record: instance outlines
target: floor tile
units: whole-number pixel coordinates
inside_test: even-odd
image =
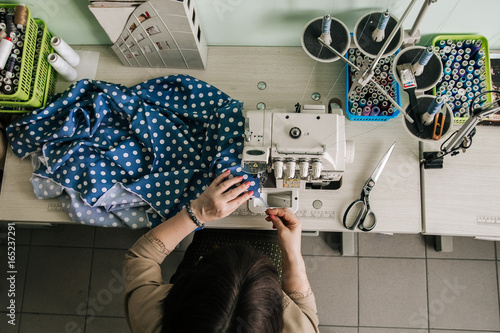
[[[435,330],[431,329],[430,328],[429,333],[465,333],[463,332],[472,333],[476,332],[479,333],[498,333],[498,331],[474,331],[470,332],[462,330],[457,330],[459,331],[453,330]]]
[[[427,328],[426,280],[425,259],[367,258],[359,258],[359,326],[382,327],[418,328]]]
[[[46,313],[69,314],[85,315],[85,309],[87,304],[92,254],[92,249],[80,248],[45,247],[36,247],[32,246],[29,257],[22,312]]]
[[[24,286],[28,260],[28,256],[30,250],[29,246],[24,246],[20,245],[15,247],[15,266],[13,271],[18,273],[8,273],[11,269],[8,269],[8,256],[9,252],[13,252],[3,243],[0,247],[0,267],[2,268],[0,271],[0,309],[5,310],[10,304],[12,298],[15,302],[15,307],[16,311],[21,311],[24,291]],[[15,283],[14,288],[11,288],[11,280]],[[11,279],[7,280],[7,278]]]
[[[312,289],[315,294],[320,324],[324,325],[347,326],[358,326],[358,285],[357,258],[347,257],[304,256],[308,276]]]
[[[87,315],[96,316],[107,316],[124,317],[123,302],[123,293],[125,288],[122,270],[126,250],[118,249],[95,249],[93,254],[92,271]]]
[[[351,327],[331,326],[319,326],[319,329],[320,333],[358,333],[358,328],[356,327]]]
[[[313,256],[317,255],[324,256],[340,256],[341,237],[341,233],[320,232],[319,236],[302,236],[302,255],[309,255]]]
[[[95,317],[91,319],[87,317],[87,323],[85,333],[121,333],[130,332],[126,322],[125,318],[107,317]]]
[[[434,248],[436,236],[427,236],[427,258],[438,258],[461,259],[488,259],[495,260],[495,252],[494,241],[478,240],[471,237],[453,237],[453,252],[436,252]]]
[[[360,327],[359,329],[359,333],[428,333],[428,329],[412,329],[392,328],[384,328],[376,327],[378,328],[366,327]]]
[[[44,228],[39,228],[33,229],[32,238],[32,245],[59,246],[82,247],[93,247],[94,235],[96,227],[92,227],[78,224],[57,224],[52,227]]]
[[[12,231],[15,233],[9,235],[15,239],[16,245],[29,245],[31,241],[32,227],[23,226],[22,224],[14,224],[14,228]],[[0,244],[6,244],[8,240],[7,239],[9,229],[8,223],[4,222],[0,222]]]
[[[140,229],[119,228],[115,228],[95,227],[95,248],[127,249],[128,249],[144,234],[150,230],[146,228]]]
[[[500,330],[496,261],[454,260],[434,260],[428,259],[428,280],[429,316],[430,328],[473,330]]]
[[[358,236],[358,244],[359,248],[358,252],[359,256],[370,257],[395,257],[418,258],[425,258],[425,237],[419,234],[415,235],[397,234],[391,235],[364,233]]]
[[[0,332],[5,333],[18,333],[19,331],[22,314],[20,313],[16,313],[13,321],[12,324],[9,324],[9,321],[13,319],[7,317],[7,313],[5,312],[0,312],[0,318],[2,318],[0,321]]]
[[[79,316],[57,315],[23,313],[20,328],[21,328],[20,332],[25,333],[55,332],[83,332],[84,328],[84,317]]]

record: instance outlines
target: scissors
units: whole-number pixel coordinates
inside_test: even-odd
[[[350,204],[345,213],[343,219],[343,224],[348,230],[353,230],[357,227],[363,231],[370,231],[375,227],[376,221],[376,217],[370,207],[369,196],[378,179],[386,165],[391,155],[396,143],[395,141],[379,162],[375,169],[365,184],[361,193],[360,199],[356,200]],[[369,221],[369,223],[365,223],[365,221]]]

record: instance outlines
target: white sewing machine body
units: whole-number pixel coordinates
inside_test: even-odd
[[[298,207],[299,196],[302,191],[315,190],[335,190],[340,188],[342,184],[342,178],[346,163],[351,162],[354,156],[354,146],[352,142],[346,142],[345,135],[345,117],[339,114],[325,113],[324,106],[305,106],[301,113],[289,112],[282,110],[258,111],[250,111],[246,112],[245,135],[245,144],[243,152],[242,167],[244,171],[261,177],[261,197],[265,200],[249,200],[249,210],[256,213],[262,213],[266,210],[265,202],[272,207],[287,207],[295,212]]]

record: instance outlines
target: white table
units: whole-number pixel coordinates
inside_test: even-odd
[[[422,169],[423,213],[423,234],[447,236],[466,236],[494,240],[500,240],[500,148],[500,128],[491,126],[477,126],[472,145],[466,152],[453,156],[448,155],[444,157],[443,169]],[[426,142],[422,146],[422,151],[435,151],[439,149],[438,144]]]
[[[101,52],[96,79],[98,79],[129,86],[145,80],[164,75],[181,73],[188,74],[211,83],[232,97],[243,101],[245,110],[255,109],[257,103],[264,102],[268,109],[282,108],[293,111],[295,103],[308,104],[326,104],[331,97],[345,98],[345,65],[341,62],[327,64],[318,63],[307,57],[300,47],[210,47],[207,70],[180,70],[160,68],[124,68],[109,47],[86,47],[81,49]],[[359,197],[362,187],[378,162],[393,142],[398,141],[388,164],[371,195],[371,206],[379,221],[373,232],[388,233],[421,233],[420,198],[420,179],[418,142],[408,135],[403,128],[401,116],[388,122],[364,122],[346,121],[346,137],[356,143],[355,163],[347,165],[342,186],[339,190],[321,191],[311,191],[299,196],[299,211],[312,210],[312,202],[316,199],[322,200],[323,208],[319,213],[329,212],[330,217],[324,218],[302,216],[304,230],[346,232],[341,222],[344,211],[351,202]],[[71,222],[56,200],[36,200],[29,181],[32,169],[30,160],[21,160],[9,151],[7,158],[2,189],[0,196],[0,220],[35,223],[66,223]],[[211,225],[214,227],[227,228],[270,229],[262,216],[242,215],[243,207],[236,212],[241,215],[230,216]],[[321,100],[317,103],[310,98],[313,92],[321,93]],[[264,80],[268,87],[264,90],[259,90],[256,84]]]

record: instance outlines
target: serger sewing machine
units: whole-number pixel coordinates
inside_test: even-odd
[[[335,190],[340,188],[342,184],[342,178],[346,163],[352,162],[354,158],[354,145],[352,141],[345,141],[345,116],[325,112],[325,106],[320,106],[305,106],[300,113],[291,113],[284,110],[258,111],[247,111],[245,126],[245,143],[243,152],[242,165],[243,171],[260,177],[261,189],[260,196],[263,200],[255,199],[249,200],[248,205],[249,210],[254,213],[264,213],[267,207],[286,207],[296,213],[301,192],[312,190]]]

